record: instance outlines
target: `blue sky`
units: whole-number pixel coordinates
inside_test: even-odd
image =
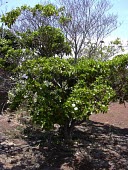
[[[113,5],[112,10],[111,8],[111,12],[118,15],[118,22],[122,24],[116,29],[116,30],[112,32],[110,36],[107,37],[107,40],[113,40],[117,38],[118,37],[122,39],[124,41],[128,41],[128,0],[111,0],[111,2]],[[5,8],[6,5],[7,10],[9,10],[13,9],[18,6],[20,6],[26,4],[32,6],[33,6],[38,3],[43,2],[45,1],[42,0],[3,0],[3,2],[9,1],[8,2],[8,3],[2,6],[3,12]],[[55,0],[51,0],[53,1]]]
[[[113,5],[112,10],[111,8],[111,12],[118,15],[118,22],[122,24],[114,31],[113,31],[109,37],[110,39],[114,39],[118,37],[125,41],[128,41],[128,0],[111,0],[111,1]]]

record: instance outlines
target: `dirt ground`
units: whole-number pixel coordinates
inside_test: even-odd
[[[18,118],[13,115],[3,114],[5,115],[0,115],[0,170],[128,170],[128,102],[125,106],[116,103],[112,103],[109,108],[108,113],[102,114],[92,115],[89,121],[84,123],[80,126],[76,127],[74,131],[72,143],[64,143],[61,138],[59,139],[57,132],[42,132],[38,127],[34,128],[25,124],[23,119]]]
[[[103,123],[115,126],[115,127],[124,128],[128,128],[128,103],[125,103],[125,105],[123,104],[112,103],[109,107],[109,110],[107,114],[106,113],[104,114],[100,114],[94,115],[94,114],[90,117],[91,118],[89,119],[94,121]]]

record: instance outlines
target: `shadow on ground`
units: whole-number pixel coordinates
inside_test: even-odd
[[[22,170],[20,169],[29,170],[88,170],[112,170],[123,169],[128,170],[128,129],[122,129],[112,126],[96,122],[90,121],[85,123],[84,122],[81,126],[77,126],[74,131],[73,137],[73,141],[69,143],[65,143],[62,139],[58,134],[57,131],[51,132],[43,132],[38,129],[34,129],[33,127],[27,127],[24,131],[25,134],[24,139],[27,143],[23,145],[16,145],[13,143],[8,145],[2,142],[0,148],[0,152],[1,156],[5,155],[11,160],[8,160],[10,165],[10,169],[4,168],[4,164],[0,163],[0,170]]]

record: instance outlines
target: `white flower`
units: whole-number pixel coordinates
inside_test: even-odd
[[[74,110],[78,110],[78,107],[75,107]]]
[[[22,77],[24,79],[28,79],[28,76],[25,74],[23,74]]]
[[[72,103],[72,107],[75,107],[77,105],[73,104]]]
[[[33,97],[33,102],[36,103],[37,101],[37,92],[36,92]]]
[[[27,98],[29,96],[25,95],[24,98]]]

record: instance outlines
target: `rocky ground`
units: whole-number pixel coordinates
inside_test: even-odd
[[[125,108],[124,105],[120,105],[116,103],[112,103],[109,108],[109,112],[105,114],[92,115],[89,121],[84,123],[80,126],[76,127],[73,137],[73,143],[64,143],[60,137],[60,140],[56,131],[52,132],[47,132],[40,131],[39,127],[32,127],[31,125],[25,124],[27,118],[25,117],[20,118],[12,114],[5,114],[0,116],[0,170],[128,170],[128,103]]]

